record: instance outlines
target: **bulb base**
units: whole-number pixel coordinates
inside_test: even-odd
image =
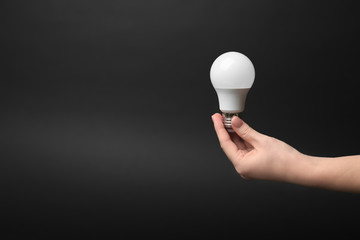
[[[230,132],[234,132],[234,130],[232,128],[231,121],[233,116],[238,116],[239,118],[240,113],[222,113],[223,121],[224,126],[227,131]]]

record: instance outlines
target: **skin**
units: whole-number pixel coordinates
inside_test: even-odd
[[[360,155],[331,158],[319,157],[311,156],[303,154],[284,142],[272,137],[259,133],[253,129],[241,119],[235,116],[232,120],[232,127],[235,133],[228,133],[223,124],[222,116],[218,113],[212,116],[214,127],[222,149],[237,171],[243,179],[256,179],[287,182],[312,187],[322,188],[331,190],[360,193]]]

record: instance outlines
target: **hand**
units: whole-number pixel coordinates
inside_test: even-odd
[[[298,159],[305,159],[305,155],[299,152],[295,149],[287,144],[277,139],[265,135],[258,132],[253,129],[242,120],[236,116],[232,118],[232,127],[235,132],[233,133],[228,133],[223,124],[222,116],[218,113],[217,113],[212,116],[212,118],[214,125],[221,147],[234,166],[237,172],[245,179],[261,179],[266,180],[289,181],[295,180],[296,174],[293,173],[302,169],[294,169],[300,167]]]

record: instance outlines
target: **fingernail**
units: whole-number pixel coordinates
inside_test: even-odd
[[[235,116],[232,118],[232,126],[235,128],[240,128],[243,123],[243,122],[239,117]]]

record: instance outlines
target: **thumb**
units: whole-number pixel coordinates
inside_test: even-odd
[[[259,138],[260,138],[262,134],[258,132],[253,129],[241,119],[239,117],[235,116],[234,115],[231,122],[233,130],[244,140],[249,143],[252,144],[259,142]]]

